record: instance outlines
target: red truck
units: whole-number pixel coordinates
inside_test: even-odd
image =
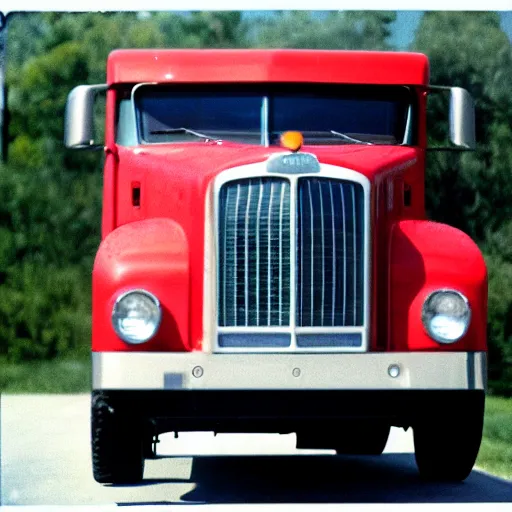
[[[474,106],[465,89],[430,86],[428,57],[417,53],[289,50],[116,50],[108,57],[107,84],[77,86],[67,99],[65,144],[68,148],[105,150],[102,236],[93,271],[92,354],[92,454],[94,478],[101,483],[142,481],[145,459],[154,456],[159,433],[189,431],[297,433],[297,447],[334,449],[338,454],[382,454],[391,426],[413,429],[416,459],[420,474],[427,479],[462,480],[471,472],[481,441],[486,381],[487,274],[483,257],[474,242],[459,230],[426,219],[424,200],[427,135],[427,97],[441,89],[449,95],[449,131],[453,148],[471,149],[474,145]],[[94,99],[106,90],[105,141],[95,142]]]

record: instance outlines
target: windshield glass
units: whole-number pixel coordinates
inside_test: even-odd
[[[391,86],[305,86],[298,84],[255,86],[233,90],[233,87],[211,85],[198,87],[167,87],[151,85],[144,85],[137,88],[134,94],[134,101],[137,127],[140,141],[144,143],[184,142],[210,138],[255,144],[279,144],[279,136],[286,130],[302,131],[306,144],[401,144],[408,141],[407,127],[410,126],[412,94],[408,88]]]

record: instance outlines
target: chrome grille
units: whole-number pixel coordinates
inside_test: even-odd
[[[364,242],[365,226],[364,189],[360,183],[342,179],[309,176],[287,179],[276,177],[254,177],[225,182],[220,188],[218,202],[218,324],[220,328],[241,327],[289,327],[293,331],[295,327],[342,328],[361,328],[364,323],[365,290],[364,279]],[[352,339],[349,333],[321,341],[311,333],[296,337],[297,346],[361,346],[361,331]],[[222,346],[288,346],[291,339],[267,339],[263,333],[252,331],[252,339],[230,338],[223,330]],[[292,266],[295,271],[292,279]]]
[[[230,182],[221,188],[219,202],[219,325],[252,327],[263,326],[288,326],[290,322],[290,184],[286,179],[252,178]]]
[[[323,178],[301,178],[298,183],[297,264],[297,326],[306,327],[331,327],[362,326],[364,305],[363,296],[363,287],[364,193],[361,185],[353,182]]]

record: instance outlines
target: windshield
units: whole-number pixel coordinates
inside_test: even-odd
[[[279,137],[284,131],[291,130],[303,132],[305,144],[397,144],[410,143],[410,131],[412,111],[412,93],[408,88],[393,86],[321,86],[293,84],[240,87],[233,91],[233,86],[209,86],[189,87],[143,85],[138,87],[133,94],[132,117],[134,105],[139,140],[143,143],[163,143],[218,139],[253,144],[272,145],[279,144]]]

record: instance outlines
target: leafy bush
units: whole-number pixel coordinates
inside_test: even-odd
[[[486,401],[483,437],[478,458],[476,463],[478,467],[504,478],[512,479],[512,469],[511,465],[512,457],[512,400],[508,399],[493,397],[488,397]]]
[[[90,286],[81,268],[68,266],[62,270],[53,266],[43,267],[28,263],[23,263],[12,268],[4,285],[0,287],[0,350],[12,361],[39,359],[47,359],[73,351],[83,353],[88,346],[87,342],[90,337]]]
[[[490,234],[486,246],[489,277],[489,303],[488,326],[489,352],[489,376],[491,388],[494,392],[508,396],[512,396],[512,248],[511,244],[512,238],[512,220],[497,232]]]
[[[88,353],[90,336],[91,272],[94,255],[99,241],[101,185],[100,175],[68,173],[49,168],[26,170],[4,165],[0,170],[2,178],[0,182],[0,353],[12,361],[52,358],[72,351],[81,355]]]

